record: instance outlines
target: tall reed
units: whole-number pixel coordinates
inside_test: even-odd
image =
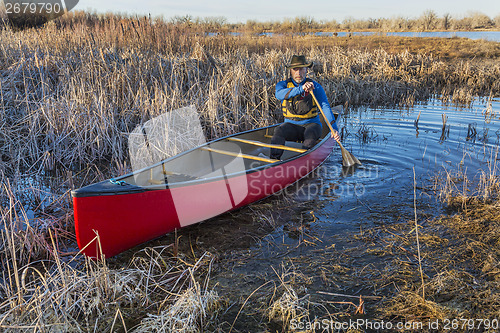
[[[278,37],[270,42],[266,39],[233,35],[211,36],[187,26],[146,19],[126,19],[110,15],[102,17],[87,15],[49,23],[44,28],[14,32],[7,29],[0,32],[1,108],[3,134],[0,138],[0,154],[6,159],[10,158],[21,168],[40,162],[49,167],[62,164],[68,167],[104,160],[121,162],[126,159],[126,135],[137,124],[166,111],[191,104],[197,107],[209,138],[276,122],[275,110],[278,102],[274,97],[274,84],[286,76],[285,66],[293,53],[303,53],[315,63],[313,77],[323,84],[332,104],[359,105],[363,104],[408,106],[437,94],[442,94],[444,100],[469,103],[474,95],[498,94],[500,65],[480,68],[467,62],[452,66],[430,55],[409,53],[390,54],[382,49],[371,51],[348,49],[326,44],[319,49],[308,38]]]
[[[317,40],[306,37],[280,36],[273,38],[225,34],[218,36],[206,35],[199,27],[145,18],[136,19],[82,13],[49,23],[43,28],[20,31],[0,30],[0,173],[2,184],[0,191],[0,267],[0,329],[14,331],[19,330],[104,331],[122,322],[143,316],[142,307],[149,306],[162,315],[144,321],[142,327],[147,330],[150,324],[161,324],[171,309],[162,306],[166,293],[182,293],[187,287],[187,269],[159,250],[135,256],[125,268],[111,268],[108,263],[94,262],[76,257],[63,257],[63,246],[73,241],[72,210],[69,192],[73,187],[110,176],[102,173],[102,163],[122,172],[127,170],[127,134],[138,124],[169,110],[192,104],[197,107],[208,139],[277,122],[280,118],[274,112],[279,103],[274,97],[274,84],[286,77],[286,65],[293,54],[302,53],[315,62],[311,76],[322,83],[332,104],[359,105],[363,104],[408,106],[437,94],[447,101],[467,103],[475,95],[498,95],[500,66],[481,66],[467,61],[451,64],[424,53],[401,52],[394,54],[381,48],[373,51],[339,46],[330,42],[317,46]],[[202,314],[191,317],[193,324],[205,318],[205,309],[217,303],[215,295],[201,291],[192,283],[187,299],[197,298]],[[53,172],[59,178],[49,201],[44,186],[33,180],[41,176],[49,179]],[[26,210],[26,201],[35,208],[34,221]]]

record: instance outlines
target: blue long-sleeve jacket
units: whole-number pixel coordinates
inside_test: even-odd
[[[291,90],[287,98],[291,98],[298,95],[304,93],[303,86],[305,79],[299,84],[292,79],[292,81],[295,87],[293,88],[287,88],[287,82],[286,80],[278,82],[275,89],[275,97],[282,102],[290,89]],[[320,84],[313,80],[314,88],[314,94],[326,116],[331,123],[335,119],[333,115],[332,111],[325,92],[323,88]],[[319,115],[313,118],[302,120],[293,120],[285,118],[285,122],[288,122],[299,125],[303,125],[314,122],[322,125],[320,120]],[[335,121],[332,125],[333,128],[338,131],[338,127]]]

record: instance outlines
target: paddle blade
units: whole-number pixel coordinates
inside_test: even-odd
[[[341,151],[343,162],[343,166],[346,167],[350,167],[356,165],[361,165],[361,162],[354,156],[344,148],[340,142],[338,142],[340,149],[341,147]]]

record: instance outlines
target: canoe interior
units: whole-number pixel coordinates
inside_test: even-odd
[[[258,142],[270,145],[275,126],[268,127],[241,133],[216,140],[163,161],[154,165],[115,179],[118,181],[143,188],[154,189],[179,186],[195,182],[208,181],[221,176],[220,170],[226,169],[224,177],[246,172],[295,158],[304,153],[298,151],[284,150],[281,160],[270,160],[270,148],[256,145],[251,142]],[[284,144],[288,147],[302,149],[302,143],[288,141]],[[329,133],[329,129],[324,123],[322,136],[318,141],[318,145]],[[232,138],[241,139],[248,142],[233,141]]]

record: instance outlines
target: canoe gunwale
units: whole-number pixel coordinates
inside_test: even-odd
[[[276,124],[265,127],[259,128],[237,133],[213,140],[202,145],[192,148],[181,153],[151,165],[127,174],[84,187],[83,188],[71,191],[72,197],[108,196],[109,195],[123,195],[145,191],[154,191],[213,182],[224,178],[228,179],[246,174],[247,175],[271,168],[278,167],[310,154],[321,147],[326,141],[330,139],[330,135],[326,135],[317,142],[315,146],[303,152],[286,159],[271,163],[266,164],[221,176],[216,176],[212,177],[178,181],[179,182],[167,182],[159,184],[153,184],[145,186],[133,185],[122,180],[131,177],[135,174],[141,173],[166,163],[171,160],[175,159],[201,148],[206,147],[214,143],[223,141],[235,137],[278,126],[280,124]],[[113,190],[99,191],[97,188],[96,191],[91,193],[84,191],[82,190],[91,186],[96,186],[100,185],[105,186],[107,182],[117,187]],[[127,185],[122,187],[120,184]]]

